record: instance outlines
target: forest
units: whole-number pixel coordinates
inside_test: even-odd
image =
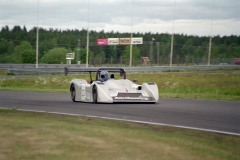
[[[66,63],[66,53],[75,52],[75,57],[72,63],[77,63],[78,59],[82,63],[86,62],[87,29],[64,30],[49,28],[50,29],[39,28],[38,58],[40,63],[49,64],[55,64]],[[7,26],[1,28],[0,35],[0,63],[16,63],[20,64],[23,63],[34,64],[36,61],[36,36],[37,28],[35,27],[29,30],[28,31],[24,25],[23,27],[16,25],[11,29]],[[123,33],[111,31],[112,32],[106,32],[103,30],[98,32],[91,30],[89,32],[89,63],[95,64],[100,63],[102,64],[107,63],[122,63],[129,64],[130,45],[125,45],[97,46],[97,38],[130,38],[130,33]],[[169,59],[171,44],[171,34],[167,33],[153,33],[149,32],[147,33],[133,33],[133,37],[143,37],[143,44],[133,46],[132,56],[133,54],[133,65],[138,65],[142,57],[148,57],[152,63],[157,63],[165,61],[168,63]],[[209,37],[203,36],[180,34],[174,34],[173,53],[173,63],[178,63],[181,61],[196,61],[200,59],[207,59],[209,50]],[[222,36],[216,35],[212,37],[211,58],[214,59],[231,59],[240,57],[240,35]]]

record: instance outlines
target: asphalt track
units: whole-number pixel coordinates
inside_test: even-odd
[[[165,98],[160,98],[159,103],[155,104],[96,104],[90,103],[72,102],[70,98],[70,94],[44,93],[30,92],[22,92],[0,91],[0,108],[8,108],[21,110],[47,112],[49,113],[66,114],[81,116],[85,116],[131,121],[137,122],[171,126],[194,129],[210,131],[240,136],[240,102],[232,101],[204,100]]]

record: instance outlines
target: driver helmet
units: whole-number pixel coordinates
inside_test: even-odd
[[[102,81],[107,81],[109,79],[109,75],[108,71],[104,70],[103,69],[100,73],[100,77]]]

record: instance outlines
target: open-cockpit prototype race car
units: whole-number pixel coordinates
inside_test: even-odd
[[[127,103],[131,102],[136,103],[158,103],[159,97],[158,86],[153,82],[148,82],[141,85],[136,84],[136,79],[133,82],[127,79],[125,70],[121,68],[69,68],[65,67],[65,76],[70,72],[90,72],[90,83],[83,79],[73,79],[70,83],[70,87],[71,97],[73,102],[79,101],[83,102],[102,103]],[[109,73],[118,73],[123,79],[115,79],[113,74],[109,75]],[[96,72],[96,77],[94,81],[92,78],[91,72]]]

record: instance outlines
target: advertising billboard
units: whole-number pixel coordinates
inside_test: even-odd
[[[99,46],[103,46],[108,45],[108,39],[106,38],[101,38],[97,39],[97,45]]]
[[[119,38],[108,38],[108,45],[118,45],[119,43]]]
[[[117,44],[124,45],[130,45],[131,43],[131,38],[100,38],[98,39],[97,40],[97,44],[98,46],[113,45],[119,45]],[[143,44],[143,37],[135,37],[133,38],[132,39],[132,44],[136,45],[137,44]]]
[[[122,45],[128,45],[132,42],[130,41],[131,39],[131,38],[120,38],[119,40],[119,44]]]
[[[143,38],[141,37],[134,37],[136,38],[132,38],[132,44],[143,44]]]

